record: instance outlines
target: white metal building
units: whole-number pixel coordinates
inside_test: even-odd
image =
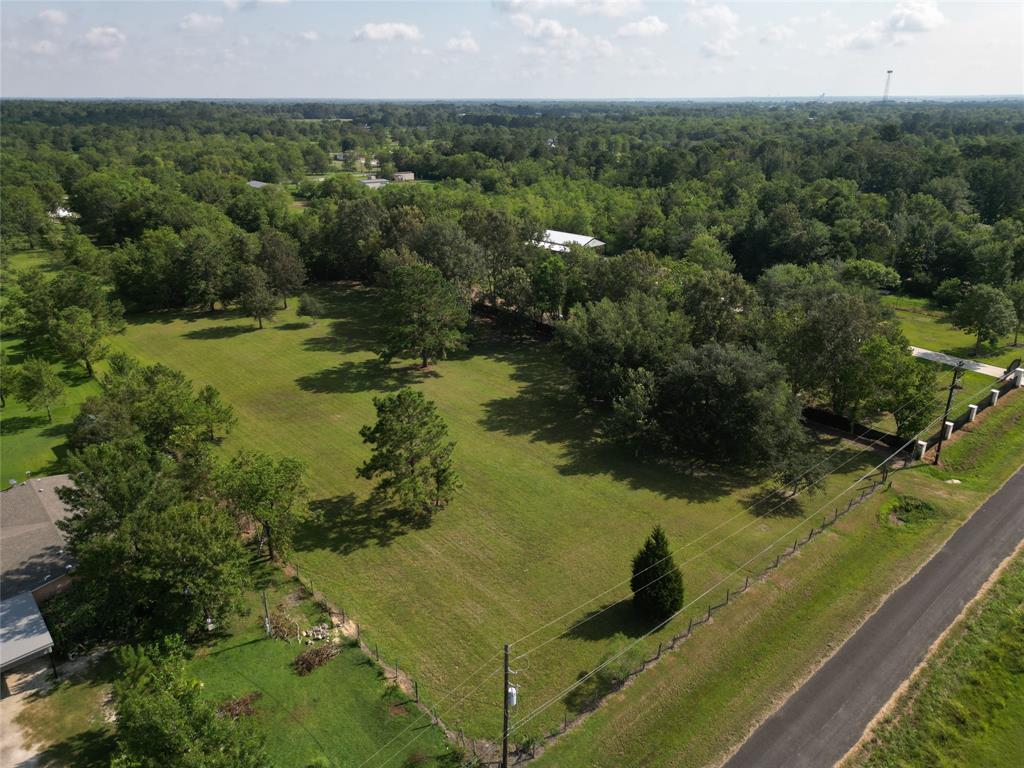
[[[592,236],[565,232],[556,230],[546,230],[541,240],[536,242],[539,247],[558,252],[567,252],[570,245],[577,245],[601,250],[607,243]]]

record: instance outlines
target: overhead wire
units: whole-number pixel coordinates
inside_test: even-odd
[[[664,557],[625,579],[590,598],[511,643],[513,647],[567,617],[574,614],[587,605],[604,596],[623,587],[637,576],[651,570],[675,555],[695,545],[737,518],[752,510],[769,496],[763,498],[743,508],[696,538],[677,547]],[[515,656],[513,660],[519,660],[557,639],[558,637],[579,627],[628,599],[631,595],[627,595],[595,612],[582,618],[557,635]],[[685,565],[706,554],[721,544],[758,522],[760,518],[791,502],[799,492],[780,501],[766,512],[760,514],[746,524],[680,564]],[[871,442],[863,452],[855,453],[829,470],[825,477],[830,476],[854,460],[866,455],[884,437],[880,435]],[[815,464],[797,479],[802,479],[831,458],[830,456]],[[891,413],[896,414],[915,402],[908,400]],[[664,577],[663,574],[643,586],[648,586]],[[866,428],[856,438],[863,437],[872,428]],[[932,403],[918,411],[930,410]]]
[[[824,503],[813,513],[799,522],[782,535],[767,545],[743,563],[724,576],[695,598],[688,602],[670,616],[626,646],[620,651],[568,686],[517,721],[514,727],[510,728],[510,733],[522,727],[550,706],[622,656],[652,634],[665,626],[687,609],[691,607],[775,546],[785,540],[794,532],[816,517],[827,507],[846,494],[874,472],[915,442],[920,434],[943,418],[944,414],[934,419],[883,461],[873,467],[837,494]],[[979,394],[985,390],[979,390]]]

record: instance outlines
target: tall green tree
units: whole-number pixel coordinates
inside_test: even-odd
[[[241,270],[239,281],[241,286],[240,301],[244,313],[258,321],[259,329],[263,329],[263,321],[273,319],[276,309],[276,300],[270,288],[266,274],[260,268],[253,265],[248,265]]]
[[[81,307],[69,307],[60,313],[54,331],[56,346],[66,358],[72,361],[82,361],[89,377],[93,377],[93,363],[104,358],[110,348],[102,342],[109,329],[103,318],[94,317],[90,311]]]
[[[237,518],[250,521],[258,527],[261,538],[266,541],[270,558],[285,558],[291,553],[294,536],[299,526],[310,518],[311,512],[307,503],[308,491],[304,482],[305,466],[299,460],[288,457],[277,459],[259,451],[243,450],[221,469],[218,481],[219,492]]]
[[[187,676],[184,644],[174,637],[158,644],[142,648],[122,647],[117,653],[122,672],[114,688],[114,700],[117,751],[111,763],[112,768],[271,768],[262,737],[250,721],[219,716],[214,705],[203,692],[201,682]]]
[[[198,417],[206,431],[208,439],[212,442],[216,437],[216,433],[219,429],[229,433],[237,422],[237,418],[232,407],[222,399],[218,390],[210,385],[205,385],[196,396],[196,402],[198,406]]]
[[[49,363],[39,357],[29,357],[18,369],[13,377],[11,393],[15,399],[23,403],[31,410],[46,410],[48,421],[52,422],[51,407],[62,402],[66,387]]]
[[[282,299],[284,309],[287,308],[287,297],[297,291],[306,281],[307,277],[305,267],[299,255],[299,246],[297,241],[288,234],[268,227],[260,233],[260,250],[257,262],[266,274],[270,290]]]
[[[996,344],[1001,337],[1012,331],[1017,325],[1017,317],[1013,303],[1002,290],[989,285],[982,284],[971,287],[950,315],[955,326],[976,336],[975,355],[979,353],[982,343]]]
[[[632,575],[630,583],[634,605],[643,616],[653,622],[663,622],[682,608],[684,597],[684,588],[682,575],[674,561],[666,534],[660,525],[656,525],[642,547],[634,557],[632,563]]]
[[[386,362],[403,355],[412,355],[419,359],[424,368],[434,361],[446,358],[449,353],[465,347],[465,329],[469,321],[469,305],[456,288],[446,280],[439,270],[429,265],[411,264],[396,267],[389,273],[385,301],[388,320],[385,341],[380,353],[380,358]]]
[[[1014,326],[1014,346],[1018,346],[1020,329],[1024,324],[1024,278],[1011,283],[1006,287],[1005,292],[1013,305],[1016,318],[1016,322]]]
[[[461,484],[451,461],[455,443],[448,440],[447,426],[433,403],[415,390],[406,387],[395,394],[374,399],[378,421],[372,426],[366,425],[359,431],[364,443],[372,446],[373,454],[358,470],[358,476],[377,481],[375,496],[397,502],[403,510],[424,514],[445,506]]]
[[[249,555],[238,537],[236,525],[228,513],[209,499],[197,498],[202,489],[194,487],[181,476],[177,459],[154,451],[137,438],[89,446],[72,454],[70,474],[75,486],[59,492],[73,513],[60,523],[76,563],[75,580],[62,600],[56,631],[68,641],[158,637],[170,633],[192,634],[204,630],[208,621],[219,623],[241,610],[243,593],[250,584]]]

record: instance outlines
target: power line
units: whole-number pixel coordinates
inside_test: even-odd
[[[635,576],[643,573],[659,565],[676,554],[696,544],[745,513],[752,510],[766,499],[762,498],[739,511],[691,541],[681,545],[664,557],[647,567],[569,610],[515,641],[513,645],[520,643],[548,627],[575,613],[583,607],[632,581]],[[680,564],[685,565],[702,556],[757,522],[760,517],[756,517],[745,525]],[[579,620],[560,634],[564,634],[588,622],[631,597],[627,595],[597,611]],[[867,454],[884,436],[880,435],[872,441],[862,453],[855,453],[831,469],[824,477],[830,476],[855,459]],[[532,653],[557,639],[561,635],[557,635],[517,655],[513,660],[518,660]],[[783,500],[763,514],[769,514],[782,506],[791,502],[799,492]],[[801,478],[805,477],[832,457],[828,456],[804,473]],[[913,403],[913,400],[909,400],[891,413],[894,415]],[[930,404],[914,413],[921,413],[932,408]],[[643,586],[654,583],[667,574],[663,574]],[[868,427],[856,437],[862,437],[872,428]]]
[[[798,523],[781,536],[756,553],[750,558],[718,581],[670,616],[629,644],[618,653],[602,663],[535,709],[516,723],[512,730],[517,730],[533,719],[549,706],[585,682],[598,672],[622,656],[652,634],[665,626],[684,611],[705,597],[712,591],[734,576],[801,527],[821,513],[821,511],[851,490],[874,472],[915,442],[919,435],[938,421],[938,417],[917,432],[914,437],[881,462],[822,505],[812,514]]]

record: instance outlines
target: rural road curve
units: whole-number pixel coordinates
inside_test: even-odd
[[[764,721],[725,764],[724,768],[828,768],[834,765],[857,743],[865,728],[924,657],[929,647],[952,623],[1004,559],[1024,540],[1024,471],[1023,467],[957,530],[944,546],[912,577],[897,589],[813,676],[806,681],[774,714]]]

